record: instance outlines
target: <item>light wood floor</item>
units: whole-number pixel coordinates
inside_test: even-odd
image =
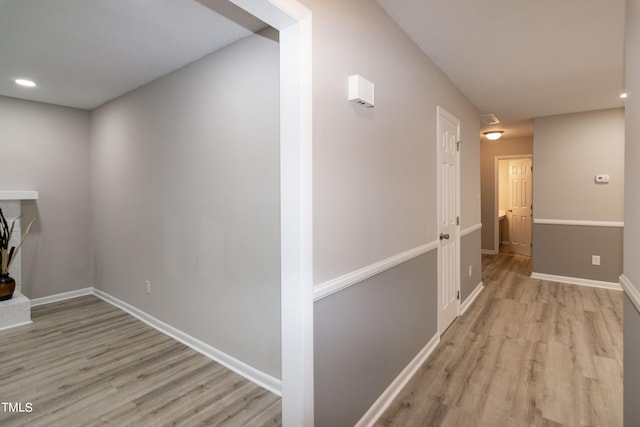
[[[435,351],[378,422],[378,426],[599,426],[611,427],[622,426],[622,360],[623,356],[622,319],[623,296],[621,292],[529,279],[531,268],[529,258],[515,255],[501,254],[496,256],[483,256],[483,281],[486,287],[468,311],[447,330]]]
[[[0,332],[0,402],[21,403],[24,411],[28,402],[32,405],[32,412],[12,413],[0,408],[0,426],[162,426],[167,425],[264,426],[281,424],[281,407],[280,398],[254,384],[96,297],[90,296],[33,308],[33,324]]]

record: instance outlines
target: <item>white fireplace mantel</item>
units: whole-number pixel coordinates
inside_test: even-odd
[[[31,323],[30,306],[30,300],[22,294],[21,283],[21,263],[20,252],[18,252],[9,273],[16,281],[16,290],[12,299],[5,301],[0,301],[0,330],[26,324]],[[21,216],[21,201],[26,200],[38,200],[38,191],[18,190],[8,191],[0,190],[0,206],[7,221],[11,222]],[[16,221],[14,230],[14,234],[10,243],[13,246],[18,246],[21,234],[21,228],[20,221]]]
[[[38,191],[22,190],[12,190],[10,191],[0,190],[0,199],[5,201],[10,200],[34,200],[38,199]]]

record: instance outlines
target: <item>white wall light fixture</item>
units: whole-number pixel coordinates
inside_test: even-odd
[[[496,140],[500,139],[504,131],[488,131],[483,133],[483,135],[489,140]]]
[[[371,108],[374,107],[374,84],[366,79],[359,75],[351,75],[348,79],[348,100],[352,102],[367,108]]]

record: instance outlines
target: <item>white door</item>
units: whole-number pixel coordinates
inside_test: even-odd
[[[532,225],[532,162],[531,158],[510,160],[509,165],[510,199],[509,222],[510,251],[531,257]]]
[[[457,317],[459,312],[459,258],[458,215],[459,197],[458,162],[459,120],[442,109],[438,107],[438,231],[439,237],[438,260],[438,292],[439,334],[443,333]]]

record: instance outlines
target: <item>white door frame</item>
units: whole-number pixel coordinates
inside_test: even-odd
[[[446,117],[453,122],[457,122],[457,141],[460,141],[460,132],[461,124],[459,119],[445,110],[441,107],[437,106],[436,146],[437,152],[437,222],[436,239],[439,239],[441,218],[440,218],[442,195],[440,166],[441,160],[441,156],[439,144],[440,132],[441,131],[440,116]],[[443,291],[443,283],[442,272],[440,267],[441,257],[441,245],[438,243],[437,260],[437,319],[438,337],[445,332],[441,324],[441,299]],[[459,296],[460,288],[460,225],[458,222],[456,235],[455,272],[455,290]],[[457,150],[456,157],[456,197],[455,206],[456,216],[460,218],[460,149]],[[456,304],[457,304],[456,315],[460,316],[460,299],[458,298]]]
[[[313,291],[312,214],[312,39],[311,12],[295,0],[229,0],[234,4],[279,30],[280,62],[280,186],[281,208],[281,328],[282,372],[282,421],[284,426],[312,426],[314,421],[313,376]]]
[[[533,159],[532,154],[523,154],[521,155],[505,155],[495,156],[494,165],[494,212],[493,216],[494,226],[494,249],[493,253],[498,255],[500,246],[499,237],[499,219],[498,215],[499,209],[499,160],[506,160],[521,159],[528,158]]]

